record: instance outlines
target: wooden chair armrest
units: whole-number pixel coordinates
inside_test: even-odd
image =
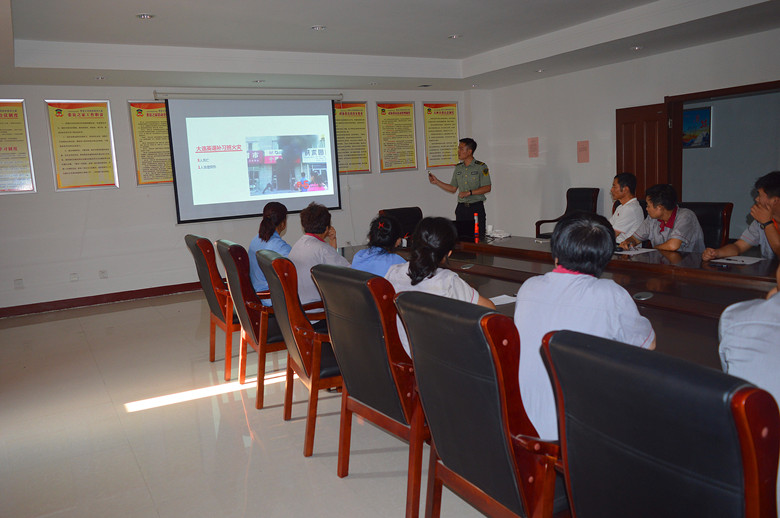
[[[247,301],[246,304],[248,307],[254,310],[262,312],[266,312],[273,313],[273,309],[272,307],[263,305],[263,304],[252,301]]]
[[[307,303],[302,305],[302,309],[306,312],[313,309],[324,309],[324,305],[322,301],[320,300],[321,301],[316,301]]]
[[[546,455],[557,459],[559,455],[559,443],[557,442],[546,441],[533,437],[519,434],[512,437],[513,442],[524,449],[535,454]]]
[[[214,288],[215,292],[219,295],[227,296],[231,296],[230,295],[229,289],[220,287],[219,286],[215,286]]]
[[[263,290],[265,291],[260,291],[256,293],[259,299],[269,299],[271,298],[270,291],[268,290]]]

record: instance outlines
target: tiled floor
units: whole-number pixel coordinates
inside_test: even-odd
[[[336,476],[339,396],[322,393],[313,457],[302,456],[306,391],[297,381],[292,421],[282,421],[283,382],[266,386],[266,409],[254,409],[254,383],[220,394],[129,413],[126,403],[223,384],[220,345],[225,336],[217,330],[218,362],[208,362],[208,309],[200,292],[0,320],[0,518],[30,517],[165,517],[402,517],[404,512],[408,445],[359,420],[354,423],[350,475],[342,480]],[[442,517],[479,516],[477,512],[445,489]],[[272,376],[284,370],[284,354],[272,354],[266,371]],[[249,375],[256,373],[256,354],[249,355]],[[421,495],[424,509],[426,471]],[[233,381],[237,378],[237,357],[234,362]]]

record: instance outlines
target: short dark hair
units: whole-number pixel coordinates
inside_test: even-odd
[[[453,250],[457,242],[457,232],[451,220],[441,217],[425,217],[418,223],[412,236],[412,250],[410,256],[408,274],[411,279],[411,284],[415,285],[434,274],[444,258]]]
[[[380,215],[375,218],[371,222],[368,234],[368,242],[369,246],[382,248],[389,253],[397,241],[402,235],[401,223],[393,216]]]
[[[262,218],[259,228],[258,235],[263,241],[268,241],[274,233],[277,227],[286,220],[288,211],[284,204],[277,202],[269,202],[264,207]]]
[[[669,184],[656,184],[646,190],[646,197],[651,201],[654,206],[662,206],[668,210],[674,210],[677,206],[677,193],[673,186]]]
[[[467,137],[459,140],[459,142],[464,144],[472,151],[472,155],[475,152],[477,148],[477,144],[475,140],[469,137]]]
[[[756,190],[760,188],[770,197],[780,197],[780,171],[773,171],[759,178],[755,183],[755,188]]]
[[[315,202],[311,202],[308,206],[301,211],[300,218],[302,227],[305,233],[316,234],[322,234],[330,227],[331,221],[331,215],[326,207]]]
[[[551,249],[553,258],[557,259],[559,265],[570,270],[599,277],[612,257],[615,247],[615,233],[609,221],[601,215],[582,211],[577,211],[566,216],[557,223],[551,238]]]
[[[635,195],[637,180],[635,175],[631,173],[627,172],[623,172],[616,175],[615,179],[620,187],[624,188],[628,187],[631,195]]]

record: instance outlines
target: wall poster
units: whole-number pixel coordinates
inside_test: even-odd
[[[24,100],[16,99],[0,99],[0,194],[35,192],[36,188],[34,178]]]
[[[116,165],[109,101],[60,101],[46,100],[49,121],[56,190],[86,188],[119,187]]]
[[[338,165],[339,173],[363,173],[370,172],[370,155],[366,103],[345,103],[335,102],[334,106],[335,114],[335,125],[338,159]]]
[[[413,169],[417,168],[415,127],[414,122],[414,103],[377,103],[377,109],[380,151],[380,172],[404,169]]]
[[[459,161],[457,156],[458,142],[458,119],[456,103],[438,104],[424,103],[423,107],[424,113],[425,140],[426,146],[426,167],[455,166]]]
[[[147,101],[128,101],[132,130],[136,171],[137,185],[148,185],[166,183],[173,183],[166,107],[165,102]]]

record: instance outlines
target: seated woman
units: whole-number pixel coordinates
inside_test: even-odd
[[[258,292],[268,290],[268,284],[256,260],[256,252],[260,250],[269,250],[274,251],[286,257],[290,254],[291,246],[281,238],[287,227],[287,207],[279,202],[268,202],[264,208],[258,233],[252,240],[248,248],[250,275],[254,289]],[[263,299],[263,304],[271,306],[270,299]]]
[[[412,236],[412,249],[410,261],[391,266],[385,277],[393,286],[396,292],[409,291],[420,291],[468,302],[495,309],[493,302],[482,296],[452,270],[440,268],[450,255],[457,242],[457,233],[451,221],[441,217],[426,217],[419,222]],[[410,352],[406,334],[399,319],[399,336],[406,351]]]
[[[377,216],[371,223],[368,235],[368,242],[369,248],[358,251],[354,256],[352,262],[352,268],[368,272],[383,277],[387,272],[390,266],[407,262],[400,255],[393,253],[392,249],[400,244],[401,238],[401,226],[397,219],[387,216]]]
[[[296,267],[298,279],[298,295],[301,303],[305,304],[321,300],[320,294],[311,277],[310,271],[312,267],[318,264],[327,264],[350,267],[350,262],[337,252],[337,241],[336,230],[331,225],[331,215],[326,206],[313,202],[300,212],[301,225],[305,234],[293,245],[288,257]]]

